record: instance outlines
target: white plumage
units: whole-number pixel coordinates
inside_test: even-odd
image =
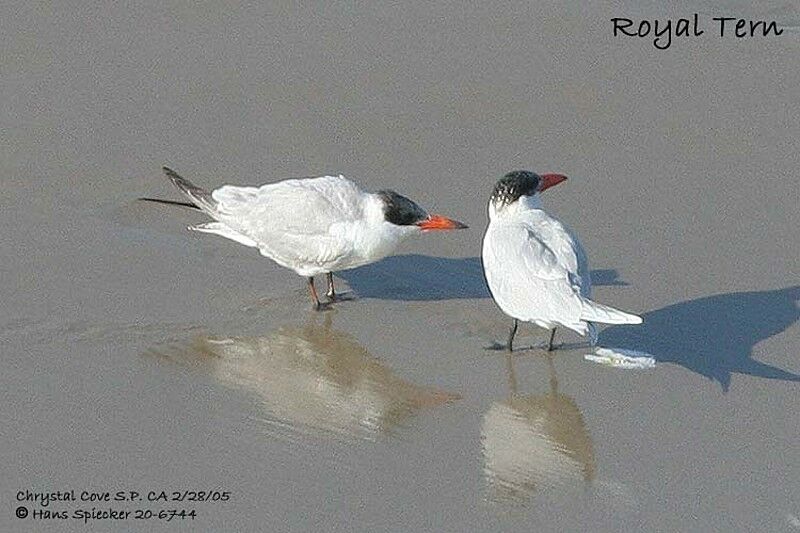
[[[219,222],[192,228],[197,230],[218,234],[246,245],[258,248],[261,254],[305,277],[357,267],[380,259],[390,254],[404,238],[420,230],[417,226],[398,226],[385,221],[381,201],[373,194],[367,193],[343,176],[324,176],[319,178],[293,179],[265,185],[257,188],[226,185],[213,191],[214,208],[208,213]]]
[[[379,260],[391,254],[403,239],[422,231],[464,228],[465,225],[438,215],[430,215],[412,201],[392,191],[366,192],[342,175],[287,180],[258,187],[225,185],[209,193],[198,187],[168,168],[164,168],[165,173],[176,186],[190,198],[195,206],[212,217],[214,221],[190,227],[191,230],[219,235],[247,246],[257,248],[261,254],[309,279],[312,297],[319,306],[313,283],[313,275],[328,274],[329,296],[334,297],[332,272],[353,268]]]
[[[561,223],[543,210],[538,192],[567,178],[556,175],[539,176],[523,171],[511,173],[499,181],[489,205],[489,224],[483,240],[482,260],[488,285],[494,299],[503,312],[516,319],[532,323],[551,330],[561,325],[582,335],[589,334],[592,344],[596,339],[595,322],[611,324],[641,324],[641,318],[595,302],[591,300],[591,282],[586,254],[576,236]],[[514,329],[509,342],[509,348],[513,337]]]

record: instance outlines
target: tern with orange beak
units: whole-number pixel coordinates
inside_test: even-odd
[[[199,209],[211,217],[214,221],[190,227],[191,230],[215,234],[258,249],[261,254],[307,278],[314,307],[320,309],[329,305],[320,303],[314,284],[314,276],[326,274],[328,283],[328,296],[331,302],[336,299],[332,273],[375,262],[391,254],[404,239],[422,232],[467,228],[464,224],[440,215],[430,215],[413,201],[391,190],[366,192],[342,175],[286,180],[257,187],[225,185],[211,192],[201,189],[165,166],[164,172],[174,185],[191,200],[191,204],[181,204]],[[172,204],[181,202],[144,198],[143,200]]]
[[[498,181],[489,200],[488,208],[489,224],[483,240],[482,260],[487,283],[494,300],[503,312],[514,319],[505,348],[511,351],[519,320],[532,323],[550,330],[549,351],[553,350],[553,342],[557,326],[563,326],[582,335],[589,334],[591,345],[597,341],[596,323],[617,324],[637,324],[643,322],[641,318],[595,302],[591,300],[591,282],[586,254],[576,236],[560,222],[546,213],[542,206],[540,193],[566,180],[565,176],[557,174],[538,175],[529,171],[516,171],[508,174]]]

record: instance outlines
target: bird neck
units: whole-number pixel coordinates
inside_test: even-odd
[[[363,214],[363,220],[370,224],[378,225],[384,221],[385,221],[384,204],[380,197],[374,193],[366,193],[361,202],[361,207]]]
[[[394,252],[399,243],[412,234],[419,233],[419,229],[416,225],[406,226],[400,226],[390,223],[385,219],[384,204],[380,197],[374,193],[367,193],[364,198],[361,205],[363,215],[361,219],[352,224],[349,228],[349,235],[357,254],[366,260],[376,260],[387,256]]]
[[[517,219],[521,216],[526,218],[532,215],[545,214],[539,194],[531,196],[522,196],[517,200],[510,204],[498,207],[491,203],[489,205],[489,215],[490,221],[500,221]]]
[[[378,223],[362,221],[353,226],[352,241],[356,252],[365,259],[371,261],[380,259],[392,254],[400,243],[408,237],[419,232],[419,228],[415,226],[400,226],[384,221]]]

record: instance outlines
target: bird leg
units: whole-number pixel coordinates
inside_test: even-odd
[[[335,292],[333,276],[331,272],[329,272],[326,274],[328,285],[328,290],[326,295],[331,301],[335,301],[336,297],[336,293]]]
[[[551,331],[550,339],[549,340],[548,347],[547,351],[549,352],[553,351],[553,343],[556,331],[557,328],[554,327]]]
[[[518,327],[518,320],[515,318],[513,321],[512,327],[510,329],[509,335],[506,347],[509,352],[513,351],[512,347],[512,343]]]
[[[307,278],[308,280],[308,284],[310,292],[314,306],[314,309],[318,311],[328,308],[322,304],[319,300],[315,286],[314,282],[314,278],[315,277],[311,276]]]
[[[329,303],[346,301],[355,299],[352,293],[337,293],[334,286],[334,279],[333,274],[330,272],[326,274],[328,289],[326,295],[329,299]]]

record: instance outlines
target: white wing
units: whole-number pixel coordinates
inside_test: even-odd
[[[536,224],[530,223],[530,231],[547,247],[552,250],[557,260],[567,273],[568,280],[573,290],[580,295],[581,307],[580,318],[581,322],[576,329],[569,323],[563,324],[581,333],[582,328],[587,327],[585,323],[594,322],[610,324],[638,324],[643,320],[639,317],[598,303],[591,300],[591,282],[587,258],[582,246],[573,233],[555,219],[545,215],[542,219],[537,219]],[[593,324],[588,324],[589,332],[595,337],[595,331]]]
[[[361,199],[364,193],[352,182],[341,176],[324,176],[317,178],[293,179],[258,187],[224,186],[212,192],[212,197],[217,203],[217,219],[221,221],[254,241],[263,254],[290,268],[295,268],[298,264],[313,265],[322,265],[333,262],[351,251],[352,245],[344,239],[334,237],[330,231],[335,225],[355,221],[361,217]]]
[[[582,306],[581,289],[578,271],[578,253],[568,248],[569,253],[563,253],[567,239],[557,239],[551,248],[537,232],[523,223],[508,224],[490,224],[484,239],[483,254],[484,265],[488,284],[494,298],[503,311],[511,316],[527,321],[553,322],[569,326],[579,326]]]
[[[258,246],[256,242],[244,235],[233,230],[228,226],[221,222],[210,222],[188,227],[189,230],[219,235],[249,247],[256,247]]]
[[[591,298],[591,281],[587,256],[580,242],[572,231],[554,218],[548,216],[537,221],[536,226],[530,225],[528,226],[548,248],[552,251],[560,265],[568,272],[570,282],[584,298]]]

